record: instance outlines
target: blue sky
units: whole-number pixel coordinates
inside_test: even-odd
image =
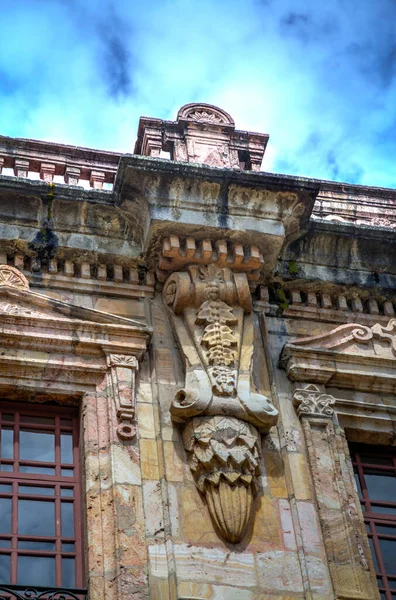
[[[235,118],[237,128],[269,133],[270,139],[262,170],[396,188],[396,0],[194,0],[0,0],[0,134],[48,140],[125,152],[133,151],[140,115],[173,119],[182,104],[202,101],[221,106]]]

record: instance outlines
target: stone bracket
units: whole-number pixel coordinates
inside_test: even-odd
[[[118,421],[117,432],[118,436],[123,440],[128,441],[133,439],[136,435],[135,416],[135,376],[138,369],[138,362],[135,356],[129,355],[107,354],[107,364],[109,368],[116,411]]]
[[[228,542],[237,543],[243,540],[252,510],[254,497],[257,493],[260,470],[260,432],[267,431],[277,422],[278,412],[269,399],[255,390],[251,380],[254,335],[251,296],[246,272],[236,272],[227,266],[221,267],[211,262],[212,246],[208,242],[206,264],[190,264],[186,272],[171,273],[163,287],[163,298],[184,359],[186,374],[185,387],[177,392],[170,409],[173,421],[185,424],[183,442],[197,487],[206,500],[209,512],[216,529]],[[174,245],[175,263],[179,260],[178,247]],[[168,242],[167,252],[172,254],[172,243]],[[206,248],[202,242],[202,254]]]

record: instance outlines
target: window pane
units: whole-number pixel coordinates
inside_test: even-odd
[[[73,497],[73,489],[71,488],[61,488],[61,496],[66,497]]]
[[[17,583],[19,584],[33,586],[55,586],[55,559],[51,557],[21,556],[18,557],[18,576]]]
[[[361,498],[362,496],[362,492],[359,477],[358,473],[354,473],[356,485],[357,486],[358,494]]]
[[[8,540],[0,539],[0,548],[11,548],[11,540]]]
[[[60,425],[66,427],[72,427],[72,419],[67,419],[61,418],[60,421]]]
[[[10,484],[0,483],[0,493],[7,493],[12,492],[12,484]]]
[[[11,518],[12,502],[11,498],[0,498],[0,533],[11,533]]]
[[[27,541],[21,540],[19,541],[18,542],[18,548],[20,549],[31,550],[44,550],[55,551],[55,543],[53,542],[35,541]]]
[[[75,544],[73,543],[62,543],[62,552],[74,552],[75,550]]]
[[[61,475],[64,476],[69,477],[73,477],[74,473],[74,470],[72,469],[61,469]]]
[[[387,514],[396,515],[396,507],[382,506],[372,506],[372,512],[375,513]]]
[[[396,574],[396,541],[380,539],[379,542],[381,550],[383,560],[386,573],[391,574]]]
[[[9,582],[10,580],[10,555],[0,554],[0,581],[5,582]]]
[[[379,572],[379,568],[376,555],[374,546],[372,538],[369,538],[369,542],[373,560],[374,566],[377,572],[378,570]]]
[[[360,459],[362,463],[391,466],[393,465],[393,463],[392,459],[388,457],[384,457],[376,455],[360,454]]]
[[[50,502],[30,500],[18,500],[18,528],[19,534],[37,536],[53,536],[55,532],[54,502]]]
[[[13,414],[9,414],[3,413],[2,416],[2,420],[4,421],[13,422],[14,420],[14,416]]]
[[[1,433],[1,458],[13,458],[13,449],[14,433],[13,429],[8,429],[2,428]]]
[[[48,495],[53,496],[55,491],[53,487],[30,486],[29,486],[19,484],[19,492],[20,494],[39,495]]]
[[[73,464],[73,440],[72,433],[61,433],[61,462],[64,463]]]
[[[64,587],[75,588],[75,558],[62,558],[62,584]]]
[[[55,468],[47,467],[30,466],[20,465],[20,472],[23,473],[38,474],[51,475],[55,475]]]
[[[13,465],[7,464],[3,464],[1,465],[0,466],[0,470],[3,471],[8,472],[12,472],[13,470]]]
[[[394,474],[372,469],[365,469],[364,474],[367,486],[369,496],[371,500],[380,500],[394,502],[396,497],[396,478]]]
[[[21,423],[41,424],[42,425],[53,425],[56,423],[55,422],[54,418],[38,416],[26,415],[21,415],[20,419]]]
[[[396,536],[396,524],[395,526],[387,525],[383,525],[376,523],[376,525],[375,525],[377,533],[382,533],[384,534]]]
[[[74,537],[74,508],[73,503],[69,502],[62,502],[61,505],[62,530],[62,537]]]
[[[25,460],[51,462],[55,462],[55,437],[53,433],[44,433],[36,431],[24,431],[20,430],[20,459]]]

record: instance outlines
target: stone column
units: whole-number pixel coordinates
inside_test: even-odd
[[[135,418],[135,377],[138,366],[137,357],[130,355],[109,354],[107,358],[108,365],[107,382],[109,441],[109,463],[110,477],[108,481],[108,488],[111,492],[111,514],[104,518],[105,522],[112,529],[114,538],[113,549],[115,570],[112,574],[117,600],[148,600],[149,592],[146,568],[148,551],[145,533],[145,519],[143,507],[142,466],[137,425]]]
[[[85,504],[83,500],[85,518],[86,542],[85,563],[88,587],[91,600],[111,599],[116,598],[109,574],[113,572],[115,567],[114,546],[114,535],[108,524],[107,512],[112,514],[112,506],[111,489],[108,483],[111,479],[109,456],[108,408],[105,378],[96,392],[86,393],[83,398],[81,415],[82,425],[82,455],[84,462],[85,482]]]
[[[108,367],[106,375],[98,385],[96,391],[84,395],[82,409],[83,452],[85,471],[85,502],[87,545],[86,562],[90,600],[148,600],[149,596],[147,573],[147,545],[145,537],[145,521],[143,507],[142,479],[138,435],[135,419],[135,375],[138,365],[136,357],[110,354],[107,359]]]
[[[331,578],[337,599],[348,600],[372,600],[379,597],[376,585],[375,575],[359,501],[353,480],[353,475],[347,442],[343,430],[333,422],[335,399],[315,385],[308,385],[303,389],[297,389],[293,396],[293,401],[302,424],[307,448],[309,464],[312,477]]]

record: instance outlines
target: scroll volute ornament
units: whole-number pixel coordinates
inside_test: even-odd
[[[164,287],[164,296],[185,363],[186,375],[185,387],[178,391],[171,407],[171,414],[174,421],[187,424],[183,433],[184,444],[198,489],[205,497],[213,521],[224,538],[233,543],[239,542],[244,535],[252,507],[252,501],[258,490],[258,477],[260,473],[260,444],[259,431],[264,432],[277,422],[278,412],[267,398],[251,389],[251,364],[253,353],[253,326],[251,297],[246,273],[233,273],[230,269],[210,266],[190,266],[186,272],[172,273]]]

